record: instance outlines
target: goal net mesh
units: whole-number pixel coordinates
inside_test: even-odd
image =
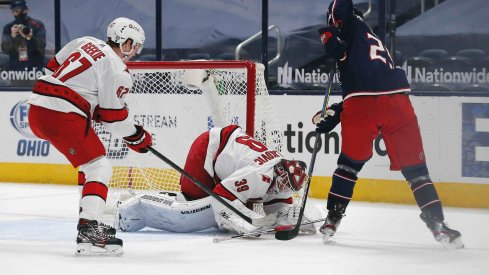
[[[136,62],[127,64],[134,81],[133,89],[127,96],[130,117],[152,134],[155,149],[183,169],[188,151],[195,138],[212,127],[221,127],[231,124],[240,125],[246,132],[272,149],[282,152],[283,143],[283,132],[278,123],[264,80],[263,65],[256,63],[240,61],[191,61],[187,62]],[[107,200],[108,212],[114,211],[117,201],[138,193],[149,193],[165,191],[180,191],[180,174],[151,153],[140,154],[128,149],[122,139],[113,135],[104,129],[103,125],[95,123],[94,128],[106,146],[107,155],[113,166],[112,178],[109,183],[109,194]]]

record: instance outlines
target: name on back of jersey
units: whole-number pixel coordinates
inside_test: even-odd
[[[81,46],[81,49],[86,53],[95,61],[103,57],[105,57],[105,55],[96,45],[91,42],[89,42]]]
[[[258,165],[262,165],[271,160],[277,158],[281,157],[281,156],[277,151],[273,150],[269,151],[267,151],[261,154],[258,158],[254,159],[254,162],[258,164]]]

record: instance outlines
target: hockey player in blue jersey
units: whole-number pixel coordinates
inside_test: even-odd
[[[327,56],[336,59],[342,91],[343,102],[329,106],[324,119],[317,114],[312,118],[317,127],[316,131],[323,133],[329,132],[341,121],[342,144],[337,167],[332,177],[332,185],[328,195],[327,209],[328,213],[326,221],[320,229],[324,242],[335,234],[352,196],[357,177],[364,164],[372,157],[372,142],[380,133],[383,137],[391,164],[390,170],[400,170],[410,185],[416,201],[421,210],[421,217],[436,239],[446,247],[462,248],[461,233],[449,228],[444,222],[444,216],[441,202],[429,175],[417,119],[408,95],[410,87],[403,69],[395,68],[388,50],[363,20],[363,14],[354,8],[351,0],[333,0],[328,9],[328,26],[318,30]]]

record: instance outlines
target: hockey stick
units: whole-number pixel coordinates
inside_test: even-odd
[[[315,139],[315,143],[310,162],[308,173],[308,179],[306,184],[304,188],[304,193],[302,197],[302,201],[297,223],[295,227],[277,231],[276,230],[275,237],[278,240],[290,240],[294,238],[298,235],[301,224],[302,218],[304,214],[305,207],[308,195],[311,179],[315,163],[317,153],[319,148],[320,138],[320,133],[316,132]],[[328,75],[328,84],[321,112],[321,117],[324,117],[325,112],[328,105],[330,95],[331,91],[335,67],[334,65],[332,69]]]
[[[160,159],[164,161],[174,169],[190,180],[196,185],[204,191],[229,209],[231,210],[247,222],[253,225],[258,226],[264,226],[273,224],[275,221],[275,216],[266,216],[262,218],[257,219],[253,219],[247,216],[241,212],[222,198],[222,197],[215,193],[208,187],[195,178],[169,159],[152,147],[148,145],[147,149]]]
[[[289,225],[285,226],[279,226],[265,230],[256,232],[238,234],[233,236],[227,237],[217,237],[213,238],[213,242],[216,243],[223,242],[221,241],[226,241],[239,238],[254,237],[254,236],[268,233],[273,232],[277,232],[282,230],[289,229],[293,227],[293,225]],[[323,222],[327,219],[323,218],[322,219],[318,219],[311,221],[306,222],[301,224],[301,226],[303,225],[307,225],[319,222]]]

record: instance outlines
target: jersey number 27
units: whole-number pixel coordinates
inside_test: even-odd
[[[388,65],[392,70],[394,68],[393,64],[392,59],[389,53],[385,48],[381,41],[375,36],[370,33],[367,32],[367,38],[371,40],[373,40],[373,45],[370,46],[370,59],[373,60],[377,59]],[[383,52],[387,54],[387,58],[382,56]]]

